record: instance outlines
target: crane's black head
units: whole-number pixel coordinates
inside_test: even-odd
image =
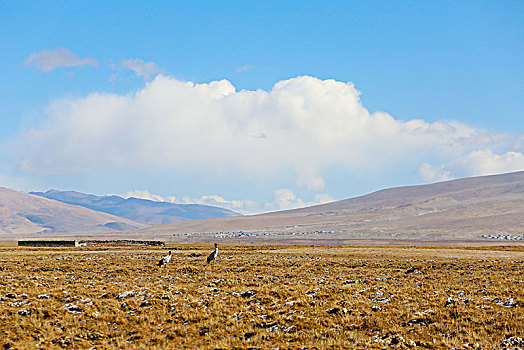
[[[214,243],[215,248],[219,247],[218,246],[218,244],[216,243]]]

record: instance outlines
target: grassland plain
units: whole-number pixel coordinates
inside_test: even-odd
[[[404,247],[247,246],[237,245],[220,246],[219,258],[213,266],[205,265],[205,259],[213,245],[181,245],[157,248],[101,247],[66,248],[22,248],[0,245],[0,349],[70,348],[181,349],[352,349],[377,348],[485,349],[522,348],[524,327],[524,247],[458,248]],[[173,250],[173,258],[165,269],[155,265],[168,250]]]

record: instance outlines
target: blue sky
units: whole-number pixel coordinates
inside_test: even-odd
[[[325,3],[302,1],[219,2],[57,1],[0,1],[0,185],[26,191],[54,188],[101,194],[113,193],[186,203],[217,204],[247,213],[281,209],[345,198],[390,186],[430,182],[461,177],[524,170],[524,3],[520,1],[396,1],[384,2],[334,1]]]

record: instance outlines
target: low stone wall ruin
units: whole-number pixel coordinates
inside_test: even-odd
[[[75,240],[27,240],[25,241],[18,241],[18,246],[35,247],[75,247],[80,246],[80,245],[79,241]]]
[[[159,246],[165,246],[164,242],[160,241],[129,240],[25,240],[23,241],[18,241],[18,246],[35,247],[77,247],[81,246],[104,245],[136,245]]]

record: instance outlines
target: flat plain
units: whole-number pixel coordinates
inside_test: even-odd
[[[41,348],[102,349],[120,348],[133,349],[272,349],[353,349],[376,348],[480,349],[524,348],[524,246],[471,248],[415,247],[341,247],[294,245],[219,245],[219,257],[214,265],[205,265],[206,257],[212,250],[212,244],[170,245],[162,248],[128,247],[24,248],[0,244],[0,348],[35,349]],[[157,261],[169,251],[173,251],[173,258],[165,268],[157,267]]]

